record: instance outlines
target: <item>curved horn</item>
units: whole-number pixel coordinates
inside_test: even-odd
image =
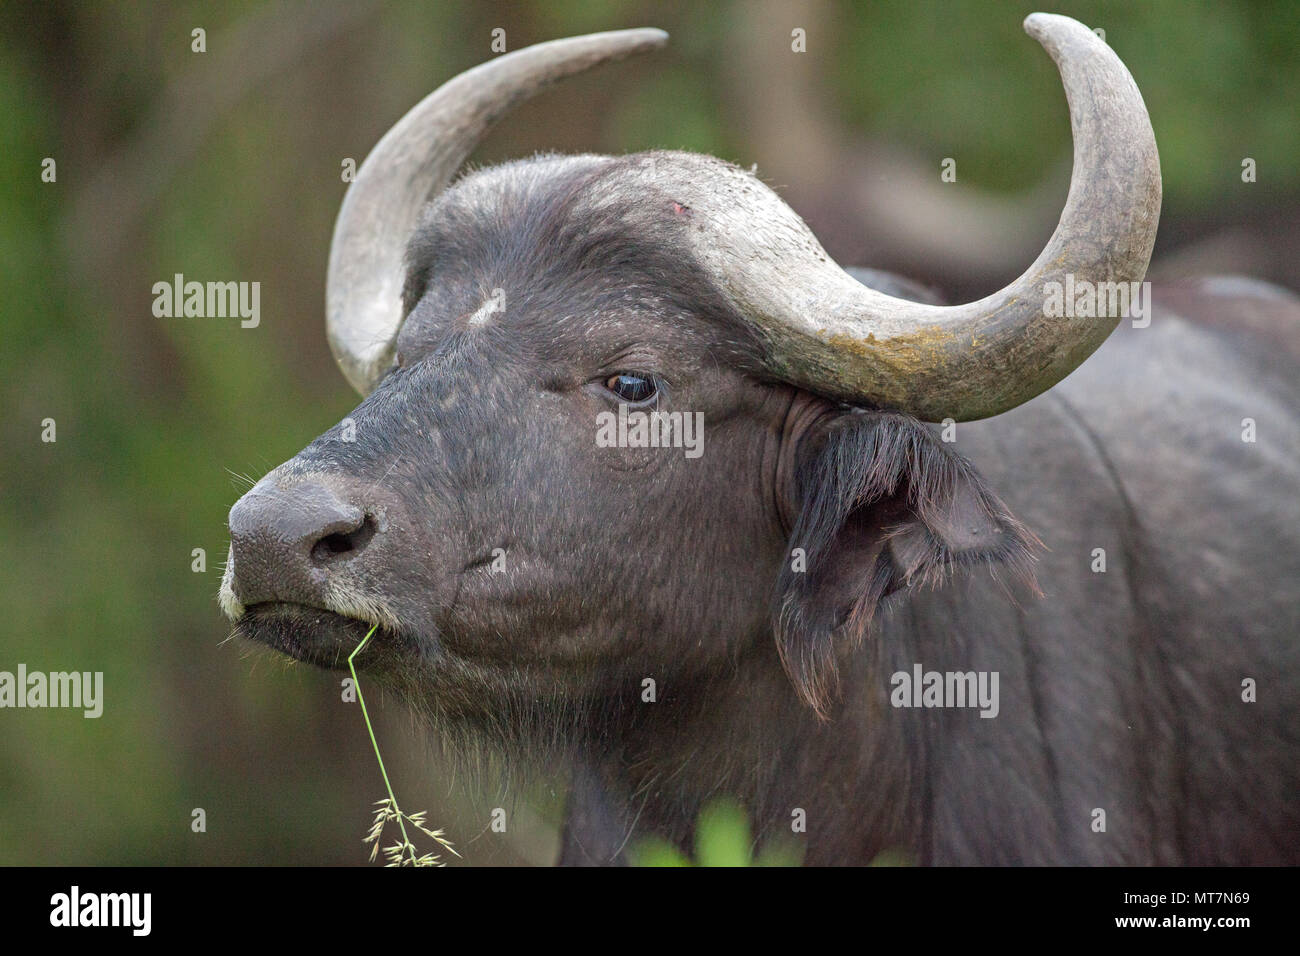
[[[403,254],[424,203],[445,186],[490,128],[510,110],[552,82],[623,57],[663,46],[668,34],[656,29],[636,29],[593,34],[538,44],[499,57],[460,74],[426,97],[391,128],[369,154],[346,194],[336,222],[329,259],[326,298],[328,339],[332,350],[349,382],[363,395],[369,392],[391,363],[394,343],[402,318]]]
[[[1131,75],[1108,46],[1082,24],[1063,16],[1034,13],[1023,24],[1056,61],[1069,103],[1074,144],[1074,167],[1065,209],[1047,246],[1026,272],[1004,289],[965,306],[941,307],[894,298],[862,286],[832,261],[799,217],[757,180],[734,169],[697,189],[684,185],[682,200],[698,207],[697,222],[709,224],[688,234],[696,256],[742,315],[750,319],[766,341],[770,369],[785,380],[849,402],[896,408],[928,421],[971,420],[996,415],[1029,400],[1064,378],[1095,350],[1117,325],[1119,317],[1075,318],[1045,316],[1048,282],[1140,282],[1146,273],[1159,219],[1161,182],[1157,150],[1146,108]]]

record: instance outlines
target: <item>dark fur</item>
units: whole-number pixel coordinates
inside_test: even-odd
[[[333,428],[258,485],[292,513],[297,482],[324,482],[385,525],[329,573],[400,621],[359,662],[403,693],[457,753],[501,752],[511,765],[574,771],[563,862],[617,862],[640,835],[655,833],[688,848],[699,808],[720,793],[744,803],[759,841],[790,832],[791,813],[806,812],[809,830],[797,838],[808,863],[862,863],[893,847],[924,863],[1297,862],[1297,694],[1300,681],[1297,532],[1299,375],[1259,378],[1251,356],[1161,310],[1147,331],[1124,329],[1058,389],[998,419],[959,426],[955,446],[905,415],[846,407],[772,380],[760,362],[764,346],[685,252],[691,213],[638,172],[638,158],[544,157],[468,175],[433,204],[411,244],[398,365],[351,414],[358,440],[344,443]],[[595,447],[595,415],[618,406],[600,383],[614,371],[652,373],[663,380],[660,408],[704,413],[708,444],[697,462],[668,450]],[[1002,712],[991,721],[969,711],[891,708],[890,675],[918,664],[935,669],[1000,673]],[[309,613],[269,618],[258,609],[242,627],[252,637],[325,665],[336,664],[357,623]],[[1257,417],[1270,445],[1243,446],[1236,431],[1243,416]],[[476,328],[466,320],[498,288],[506,310]],[[1041,598],[1026,586],[1018,603],[998,579],[1027,581],[1032,550]],[[1258,703],[1240,701],[1241,678],[1260,680]],[[1106,575],[1088,571],[1096,547],[1110,555]],[[494,547],[507,553],[506,573],[490,572]],[[1092,831],[1094,808],[1110,815],[1106,833]],[[645,678],[657,683],[655,703],[642,702]],[[302,592],[294,603],[321,605],[324,594]],[[807,552],[807,572],[793,569],[793,549]]]
[[[1016,578],[1031,583],[1033,537],[983,483],[969,462],[940,443],[924,425],[903,415],[884,413],[849,413],[827,431],[816,454],[806,456],[797,478],[802,509],[790,543],[807,551],[807,572],[796,572],[789,561],[781,573],[774,614],[777,637],[783,661],[804,701],[823,714],[838,688],[835,632],[855,646],[865,637],[882,598],[904,587],[939,586],[952,571],[975,564],[1006,565]],[[848,525],[871,525],[879,554],[865,567],[854,566],[848,607],[821,601],[849,556],[839,545]],[[969,491],[971,514],[961,515],[962,520],[985,524],[995,531],[984,547],[956,549],[934,528],[950,518],[959,490]],[[920,540],[908,566],[900,566],[887,544],[910,529]]]

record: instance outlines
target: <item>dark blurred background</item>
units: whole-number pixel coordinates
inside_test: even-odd
[[[226,513],[244,487],[346,414],[358,400],[335,367],[323,335],[324,268],[345,157],[359,162],[389,125],[438,83],[492,56],[492,30],[503,28],[509,50],[559,36],[634,26],[661,26],[673,35],[667,51],[569,81],[511,115],[474,156],[482,164],[543,150],[621,152],[660,147],[705,151],[757,169],[809,222],[838,261],[901,270],[961,300],[991,292],[1031,262],[1055,224],[1068,184],[1070,141],[1065,99],[1050,60],[1020,25],[1034,8],[1066,13],[1100,29],[1133,73],[1150,109],[1162,157],[1166,200],[1151,278],[1240,271],[1295,287],[1300,245],[1300,5],[1278,2],[842,2],[590,3],[532,0],[515,3],[6,3],[0,10],[0,417],[1,669],[104,671],[105,712],[98,720],[65,710],[0,710],[0,863],[362,863],[371,802],[385,795],[356,704],[342,702],[338,676],[283,663],[233,642],[214,601],[227,548]],[[404,707],[372,687],[368,696],[399,800],[445,828],[468,864],[550,863],[566,781],[539,780],[508,804],[493,790],[473,792],[436,762]],[[189,279],[261,282],[261,325],[244,330],[237,319],[155,319],[152,286],[178,273]],[[505,834],[487,828],[494,806],[510,808]],[[957,182],[940,181],[943,159],[956,160]],[[42,420],[55,419],[57,442],[41,442]],[[207,832],[191,832],[191,812],[206,810]],[[807,53],[791,52],[793,29],[805,30]],[[194,28],[206,31],[206,53],[192,52]],[[56,182],[40,179],[45,158],[56,160]],[[192,571],[194,548],[206,551],[206,572]],[[1242,182],[1244,159],[1254,159],[1257,182]]]

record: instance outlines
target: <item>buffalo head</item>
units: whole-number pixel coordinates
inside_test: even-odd
[[[664,43],[662,32],[639,29],[552,42],[503,56],[455,78],[419,104],[379,142],[348,192],[333,236],[327,298],[328,337],[346,377],[365,397],[347,418],[262,479],[230,511],[231,553],[221,604],[243,635],[315,664],[338,667],[372,625],[380,629],[360,661],[435,716],[502,736],[559,739],[634,706],[648,676],[664,689],[725,676],[747,658],[771,658],[816,713],[835,700],[836,662],[864,633],[882,597],[971,561],[1025,562],[1031,538],[969,466],[922,423],[990,417],[1036,396],[1073,371],[1112,331],[1116,319],[1044,317],[1041,288],[1051,280],[1140,281],[1149,260],[1161,202],[1157,153],[1145,108],[1130,75],[1103,41],[1067,17],[1034,14],[1025,25],[1057,62],[1069,100],[1075,147],[1074,177],[1059,225],[1040,257],[1011,285],[977,302],[949,307],[895,297],[861,283],[832,262],[800,218],[754,174],[710,157],[667,151],[624,156],[541,156],[452,178],[489,126],[550,81]],[[691,446],[601,440],[601,432],[650,410],[703,426]]]

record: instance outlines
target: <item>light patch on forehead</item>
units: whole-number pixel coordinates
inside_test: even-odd
[[[471,327],[484,325],[495,316],[504,313],[506,307],[504,290],[496,287],[489,298],[473,313],[466,319],[466,324]]]

